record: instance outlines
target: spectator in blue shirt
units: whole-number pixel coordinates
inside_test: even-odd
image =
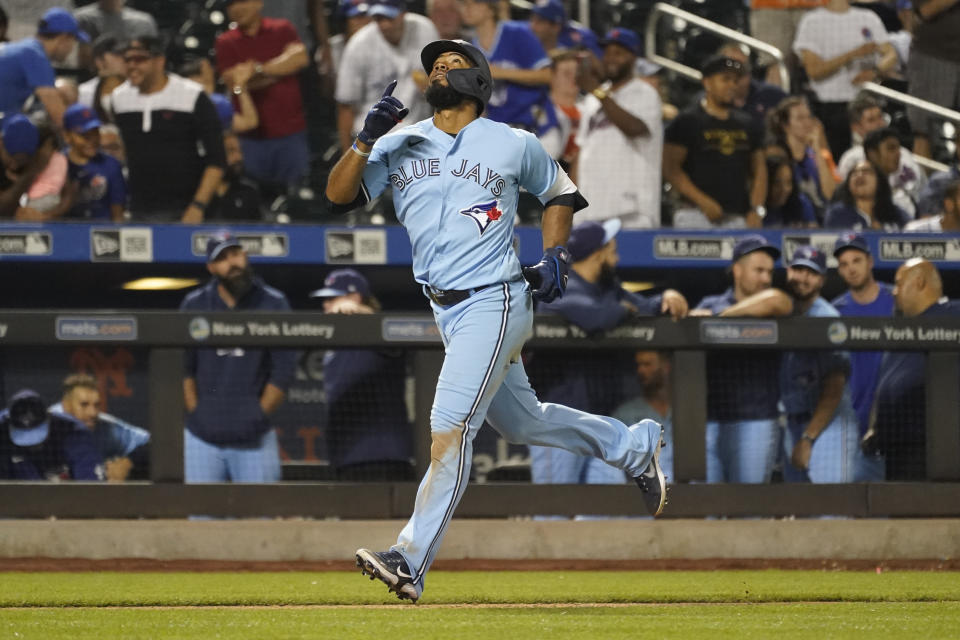
[[[549,95],[551,76],[551,60],[536,37],[526,23],[498,20],[498,0],[464,0],[463,7],[464,23],[476,30],[473,44],[481,49],[489,62],[494,83],[493,92],[486,109],[487,118],[535,133],[547,151],[554,158],[560,157],[563,150],[563,142],[555,109]]]
[[[830,229],[898,231],[910,221],[909,215],[902,209],[894,204],[889,183],[883,173],[870,160],[862,160],[855,165],[838,191],[836,201],[829,205],[824,216],[824,227]]]
[[[269,417],[282,403],[295,371],[297,356],[295,350],[235,347],[231,348],[201,348],[188,351],[185,361],[184,397],[187,413],[185,437],[185,477],[187,482],[275,482],[280,480],[281,474],[277,434],[270,425]],[[246,252],[238,240],[229,233],[222,232],[212,235],[207,243],[207,269],[213,277],[207,284],[187,295],[180,307],[181,311],[196,312],[260,311],[288,311],[290,307],[284,294],[266,284],[252,272]]]
[[[770,481],[779,440],[778,418],[780,351],[752,350],[748,352],[734,351],[712,351],[707,355],[707,417],[706,432],[707,482],[765,483]],[[732,268],[733,286],[722,294],[705,297],[690,315],[732,317],[776,317],[789,315],[792,311],[792,301],[785,293],[771,287],[775,261],[780,257],[780,251],[763,236],[751,234],[741,237],[734,248]]]
[[[78,187],[74,205],[66,214],[64,218],[98,221],[123,222],[126,207],[127,189],[122,166],[118,160],[102,152],[100,148],[100,121],[90,107],[77,103],[69,107],[64,114],[64,129],[67,142],[68,177]]]
[[[669,288],[662,294],[648,298],[628,292],[622,287],[615,270],[619,260],[615,238],[622,224],[617,218],[602,223],[589,221],[573,226],[567,246],[572,261],[567,287],[563,296],[549,303],[538,305],[537,311],[560,315],[573,325],[590,334],[610,330],[631,319],[668,313],[675,318],[686,317],[688,309],[687,300],[678,292]],[[544,402],[559,402],[584,411],[610,413],[622,400],[622,369],[614,365],[608,356],[563,354],[559,359],[551,355],[538,353],[534,357],[533,375],[541,376]],[[531,468],[533,483],[592,483],[601,484],[624,483],[626,479],[623,472],[595,458],[580,456],[552,447],[531,446]]]
[[[104,480],[103,463],[92,436],[81,424],[69,416],[48,411],[43,400],[35,391],[23,389],[12,396],[7,408],[0,412],[0,479],[43,481],[79,480],[94,481]]]
[[[867,453],[878,451],[884,454],[886,462],[886,480],[891,481],[926,480],[926,353],[921,351],[898,351],[886,352],[880,366],[873,410],[873,421],[861,444]],[[935,266],[922,258],[915,258],[906,262],[897,270],[893,292],[897,308],[905,317],[956,316],[960,314],[957,303],[944,298],[941,277]],[[950,323],[956,325],[955,319]]]
[[[100,391],[96,381],[91,375],[81,373],[68,375],[63,384],[63,394],[61,402],[51,406],[49,412],[69,415],[87,428],[93,436],[99,455],[103,459],[105,476],[108,482],[122,482],[128,479],[147,479],[149,475],[149,447],[150,435],[146,430],[132,425],[114,416],[100,411],[101,403]]]
[[[76,20],[66,9],[53,8],[44,13],[38,25],[36,37],[24,39],[0,48],[0,94],[0,113],[15,113],[21,111],[30,97],[35,95],[56,125],[60,125],[66,107],[60,94],[55,87],[55,75],[51,62],[62,62],[71,54],[78,41],[89,42],[87,34],[80,30]]]
[[[836,241],[833,254],[838,262],[837,272],[848,287],[846,292],[834,299],[832,303],[841,316],[860,317],[893,317],[894,301],[891,285],[875,281],[873,273],[874,262],[866,238],[855,232],[844,232]],[[858,418],[860,437],[866,433],[877,384],[879,367],[884,353],[879,351],[853,350],[850,355],[851,370],[849,382],[853,406]],[[885,465],[882,456],[859,453],[856,461],[854,482],[884,481]]]
[[[549,53],[556,49],[584,49],[589,51],[599,59],[603,57],[603,51],[599,44],[597,35],[589,29],[567,19],[566,11],[561,0],[538,0],[531,8],[529,23],[530,28],[540,42],[544,50]]]
[[[855,463],[859,440],[857,423],[847,383],[850,369],[849,353],[841,351],[819,350],[798,350],[783,352],[780,375],[781,401],[786,417],[787,428],[784,434],[784,450],[786,457],[783,476],[787,482],[841,483],[854,481]],[[806,245],[796,248],[787,269],[787,287],[794,301],[794,315],[809,317],[838,317],[838,312],[820,296],[827,270],[825,253],[811,246]]]
[[[405,400],[406,360],[402,351],[377,351],[369,349],[338,349],[327,351],[323,363],[326,418],[325,433],[328,455],[338,480],[394,482],[416,480],[416,475],[411,462],[413,455],[413,437]],[[323,299],[324,313],[368,314],[380,311],[379,301],[373,296],[367,279],[355,269],[338,269],[326,276],[323,288],[311,293],[311,297]]]

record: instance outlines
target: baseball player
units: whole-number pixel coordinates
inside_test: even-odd
[[[790,482],[840,483],[853,481],[859,440],[858,426],[847,382],[850,371],[849,354],[843,351],[819,350],[784,351],[780,372],[781,400],[787,419],[787,428],[784,435],[784,449],[787,462],[784,466],[784,478]],[[794,301],[794,314],[807,317],[839,317],[837,310],[820,296],[827,270],[825,254],[812,246],[801,246],[795,250],[787,268],[787,287]]]
[[[100,481],[104,479],[103,461],[98,451],[92,435],[83,425],[68,415],[48,411],[45,403],[35,391],[23,389],[12,396],[7,408],[0,412],[0,479],[61,481],[66,480]]]
[[[430,80],[425,96],[435,110],[434,116],[384,136],[408,111],[392,94],[393,82],[369,113],[350,153],[344,155],[332,170],[325,193],[335,210],[350,210],[392,186],[398,218],[408,231],[413,249],[413,272],[430,302],[446,349],[431,415],[431,465],[421,483],[412,515],[392,549],[381,553],[359,548],[355,557],[363,573],[379,578],[400,598],[416,601],[422,596],[425,577],[468,481],[474,435],[486,419],[509,442],[553,446],[598,457],[630,474],[640,486],[647,509],[654,515],[661,513],[666,498],[664,477],[658,462],[662,428],[650,419],[631,425],[557,405],[539,403],[519,360],[522,345],[532,335],[533,299],[550,301],[564,293],[570,256],[565,248],[574,211],[587,205],[575,186],[532,134],[480,117],[493,88],[489,65],[479,49],[463,41],[438,40],[425,46],[420,58]],[[545,206],[542,227],[545,251],[540,263],[522,270],[513,247],[513,226],[520,187],[537,196]]]

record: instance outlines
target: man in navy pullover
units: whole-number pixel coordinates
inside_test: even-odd
[[[286,390],[294,375],[297,355],[293,350],[257,348],[202,348],[188,351],[185,361],[184,397],[187,413],[185,437],[185,478],[187,482],[274,482],[280,480],[281,474],[277,433],[271,428],[269,417],[283,402]],[[217,233],[207,242],[207,267],[213,278],[205,285],[187,295],[180,308],[189,312],[264,311],[288,311],[290,307],[284,294],[268,286],[251,271],[246,253],[237,239],[228,233]]]

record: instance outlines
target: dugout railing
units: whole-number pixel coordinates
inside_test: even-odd
[[[673,351],[675,477],[666,517],[747,516],[957,517],[960,513],[960,318],[722,319],[718,318],[638,320],[600,336],[587,336],[556,317],[538,316],[529,348],[537,351],[570,349],[600,353],[631,352],[642,348]],[[231,517],[395,518],[409,516],[417,483],[286,482],[273,485],[212,484],[190,485],[183,483],[183,349],[194,347],[384,348],[412,350],[415,406],[416,455],[421,467],[429,460],[429,412],[443,351],[432,317],[424,314],[327,315],[316,313],[207,313],[68,311],[0,314],[2,349],[62,347],[65,343],[148,347],[149,428],[152,438],[151,481],[119,484],[0,482],[0,518],[172,518],[198,514]],[[816,485],[810,484],[735,485],[705,483],[706,353],[710,350],[773,349],[913,350],[927,352],[926,401],[926,482]],[[539,485],[519,482],[472,484],[458,509],[459,517],[505,517],[541,514],[634,516],[643,514],[635,486]]]

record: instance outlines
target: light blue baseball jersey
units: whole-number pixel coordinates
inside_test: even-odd
[[[408,231],[413,251],[413,270],[416,281],[440,289],[467,289],[521,279],[521,267],[513,247],[513,235],[520,187],[534,194],[545,204],[557,196],[576,193],[576,188],[556,162],[548,155],[534,135],[479,117],[453,136],[439,129],[428,119],[395,131],[377,140],[371,152],[362,180],[363,197],[369,200],[379,195],[389,186],[393,188],[393,199],[399,220]]]

